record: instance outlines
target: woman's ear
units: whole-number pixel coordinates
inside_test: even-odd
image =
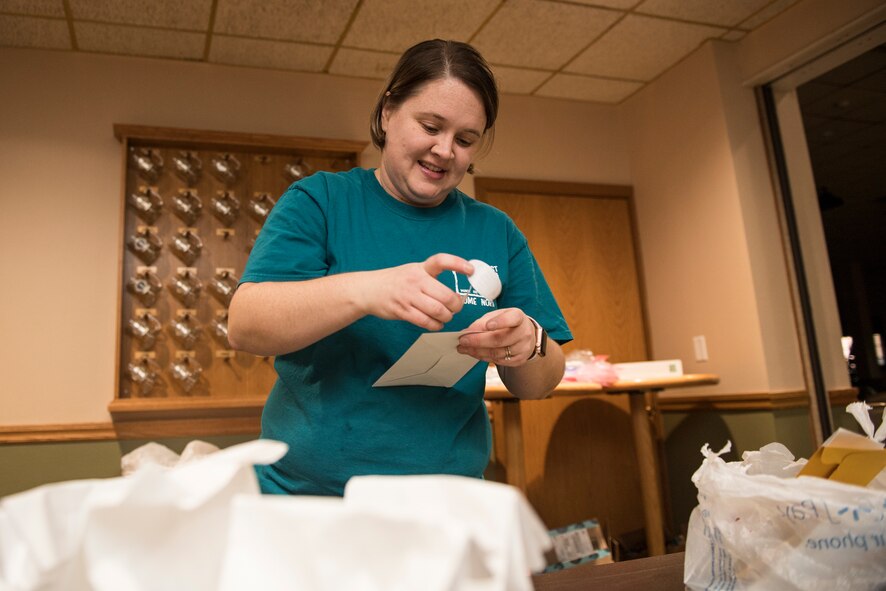
[[[381,132],[386,133],[388,125],[389,120],[392,112],[390,105],[386,102],[382,109],[380,121],[381,125]]]

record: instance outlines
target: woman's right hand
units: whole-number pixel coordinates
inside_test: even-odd
[[[467,260],[454,255],[441,253],[430,257],[422,263],[413,263],[366,273],[359,294],[361,305],[365,313],[385,319],[406,321],[428,330],[439,330],[464,306],[461,297],[436,279],[441,272],[449,270],[468,275],[473,274],[473,268]]]

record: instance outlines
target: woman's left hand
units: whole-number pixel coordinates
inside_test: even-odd
[[[488,313],[471,324],[465,331],[479,331],[472,334],[465,334],[459,338],[458,353],[469,355],[479,360],[494,363],[500,366],[516,367],[525,364],[535,349],[535,327],[524,312],[517,308],[505,308]]]

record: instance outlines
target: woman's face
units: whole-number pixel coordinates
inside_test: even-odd
[[[486,120],[483,104],[477,94],[462,82],[453,78],[444,78],[430,82],[396,108],[384,107],[382,114],[382,128],[385,133],[385,146],[382,153],[381,164],[376,174],[379,181],[386,191],[398,200],[414,206],[431,207],[442,203],[450,191],[459,184],[480,147]]]

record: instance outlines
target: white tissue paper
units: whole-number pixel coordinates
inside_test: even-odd
[[[886,445],[886,409],[882,414],[880,426],[875,431],[873,421],[870,416],[870,411],[874,408],[864,402],[861,401],[848,404],[845,410],[854,417],[868,438],[877,443]]]
[[[459,585],[461,578],[471,579],[476,575],[470,570],[473,546],[465,528],[431,519],[422,520],[407,512],[399,516],[379,514],[372,509],[349,508],[341,498],[305,497],[239,497],[234,500],[230,537],[237,544],[229,544],[223,563],[221,591],[239,591],[258,588],[268,591],[311,590],[445,591],[474,588]]]
[[[742,455],[742,465],[747,475],[760,475],[765,474],[783,478],[795,478],[808,461],[802,458],[797,460],[787,447],[780,443],[774,442],[763,446],[757,451],[745,451]]]
[[[172,469],[147,464],[131,476],[99,480],[86,480],[47,485],[0,500],[0,589],[95,590],[194,590],[218,588],[219,560],[228,542],[229,501],[237,494],[260,495],[252,464],[272,463],[283,456],[288,446],[280,442],[261,440],[238,445]]]
[[[425,519],[460,525],[477,547],[477,557],[489,575],[474,578],[475,586],[453,587],[461,589],[508,590],[517,591],[534,589],[528,574],[532,571],[541,571],[547,565],[543,554],[553,546],[545,526],[519,490],[509,485],[456,476],[417,476],[401,477],[367,476],[350,479],[345,488],[345,503],[352,508],[372,509],[389,515],[408,514]]]
[[[453,476],[410,476],[356,477],[348,483],[345,498],[261,496],[252,465],[276,462],[286,451],[286,444],[260,439],[165,468],[152,460],[139,466],[131,476],[101,480],[87,480],[48,485],[0,499],[0,590],[176,590],[303,589],[488,591],[532,589],[530,573],[545,567],[543,553],[552,544],[543,525],[519,490],[506,485]]]
[[[333,591],[338,589],[425,591],[532,591],[530,573],[545,568],[544,552],[552,546],[547,530],[518,489],[507,485],[454,476],[361,476],[348,481],[343,499],[289,497],[256,499],[240,497],[235,501],[230,538],[238,543],[229,547],[224,562],[223,591],[233,591],[257,585],[268,590],[308,589]]]
[[[150,442],[135,449],[121,458],[121,467],[122,475],[126,476],[147,465],[153,465],[170,468],[204,457],[219,450],[217,446],[197,439],[188,443],[180,455],[165,446],[154,442]]]

